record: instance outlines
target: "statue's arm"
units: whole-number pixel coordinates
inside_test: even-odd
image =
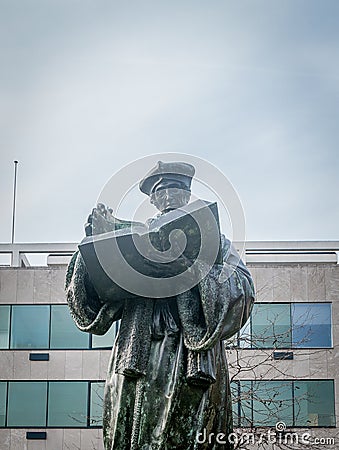
[[[250,273],[230,241],[222,235],[223,259],[223,265],[219,274],[219,283],[229,283],[229,303],[227,315],[225,322],[222,339],[229,338],[239,331],[247,321],[251,312],[255,298],[255,293],[253,281]]]
[[[80,330],[101,335],[106,333],[114,321],[121,318],[124,301],[118,301],[113,304],[103,303],[99,298],[89,278],[85,265],[79,252],[75,252],[68,266],[66,276],[66,285],[65,285],[67,300],[71,314],[76,325]]]
[[[128,228],[139,225],[144,226],[141,222],[129,221],[117,218],[113,214],[113,210],[107,206],[99,202],[96,207],[92,209],[92,213],[88,216],[87,221],[84,226],[86,236],[96,235],[124,228]]]

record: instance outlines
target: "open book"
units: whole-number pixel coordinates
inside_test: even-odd
[[[85,237],[78,247],[83,258],[91,280],[99,296],[103,300],[110,298],[116,299],[134,297],[126,288],[126,282],[123,290],[117,283],[122,271],[141,274],[151,278],[162,278],[182,273],[188,266],[177,263],[177,259],[182,253],[187,264],[191,266],[198,258],[209,264],[222,263],[220,228],[217,204],[199,200],[149,220],[146,224],[138,223],[106,233]]]

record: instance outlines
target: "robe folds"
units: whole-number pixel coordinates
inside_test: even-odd
[[[254,299],[254,288],[250,273],[237,255],[229,240],[222,236],[223,265],[215,264],[204,279],[194,288],[175,297],[159,299],[140,298],[104,302],[97,296],[79,251],[75,253],[69,265],[66,277],[67,299],[73,319],[80,330],[96,334],[105,334],[114,321],[120,320],[119,332],[114,343],[105,386],[103,424],[105,450],[195,450],[232,449],[227,437],[232,430],[232,411],[226,355],[223,341],[238,332],[248,319]]]

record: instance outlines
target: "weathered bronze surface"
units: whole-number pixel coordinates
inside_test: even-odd
[[[113,298],[98,294],[91,281],[89,272],[79,252],[75,253],[69,265],[66,280],[67,297],[71,312],[77,326],[83,331],[103,335],[115,321],[120,320],[120,330],[113,348],[105,389],[103,427],[105,450],[155,450],[232,449],[226,438],[232,430],[232,412],[227,364],[223,340],[232,336],[243,326],[249,316],[254,298],[253,284],[249,271],[238,257],[230,242],[222,234],[221,238],[223,264],[215,263],[207,275],[192,289],[170,298]],[[153,189],[147,185],[152,202],[163,214],[185,204],[189,201],[187,182],[182,189],[166,189],[166,172],[162,171],[160,180],[155,179],[155,185]],[[119,221],[102,204],[93,210],[85,227],[86,235],[106,233],[115,229],[130,226],[131,222]],[[171,188],[176,181],[172,162],[168,184]],[[219,276],[223,268],[229,269],[230,276],[221,282]],[[162,276],[171,276],[166,270],[166,264],[161,264]],[[184,255],[179,263],[189,266],[190,262]],[[219,432],[225,434],[221,443],[215,439]],[[159,276],[159,264],[153,262],[155,270]],[[208,436],[204,443],[196,436]],[[157,170],[150,173],[153,182]],[[191,178],[194,171],[187,171]]]

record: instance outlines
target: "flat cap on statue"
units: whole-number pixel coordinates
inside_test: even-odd
[[[194,166],[188,163],[180,162],[166,162],[158,161],[155,167],[152,168],[140,182],[139,185],[140,190],[147,195],[151,195],[154,189],[164,180],[172,182],[180,185],[184,189],[189,191],[191,185],[192,179],[195,173],[195,169]]]

